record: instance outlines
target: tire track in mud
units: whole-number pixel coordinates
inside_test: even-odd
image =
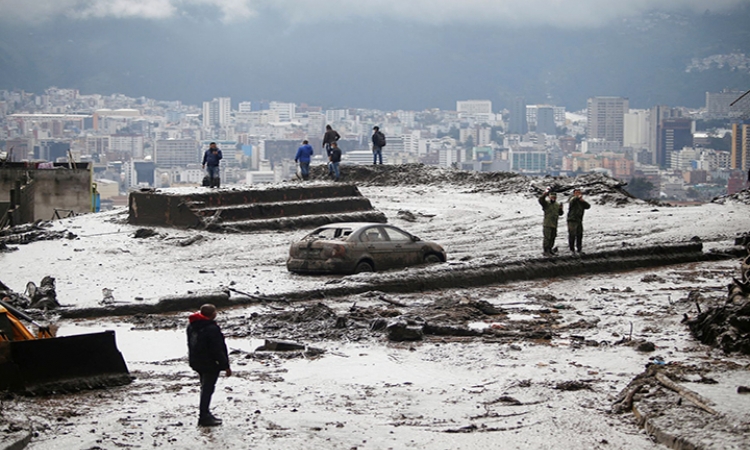
[[[227,307],[278,301],[296,301],[353,295],[371,291],[379,291],[393,293],[406,293],[490,285],[537,279],[554,278],[608,272],[620,272],[637,269],[704,261],[722,260],[736,257],[744,250],[740,248],[719,252],[702,252],[702,242],[684,244],[651,246],[577,255],[518,260],[509,262],[458,263],[419,267],[411,270],[354,275],[342,278],[340,282],[311,290],[302,290],[265,296],[230,296],[230,290],[163,297],[155,304],[116,305],[98,308],[59,309],[59,315],[64,318],[87,318],[141,314],[156,314],[180,311],[197,308],[203,303],[212,303],[219,307]]]

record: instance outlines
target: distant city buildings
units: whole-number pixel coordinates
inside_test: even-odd
[[[326,164],[321,142],[327,123],[341,133],[342,165],[372,164],[371,141],[372,127],[378,125],[388,138],[383,154],[385,165],[415,163],[478,171],[512,171],[532,175],[569,175],[595,171],[628,181],[635,177],[648,179],[655,187],[653,195],[684,200],[689,195],[713,195],[745,185],[750,162],[750,123],[726,105],[738,99],[739,91],[708,93],[706,108],[695,110],[664,105],[632,110],[626,97],[590,97],[585,110],[569,112],[562,106],[551,104],[528,104],[522,96],[513,97],[505,109],[495,111],[491,100],[458,100],[455,110],[391,111],[343,107],[326,109],[321,106],[269,100],[242,99],[233,110],[230,97],[215,98],[198,105],[117,95],[82,95],[77,90],[50,88],[41,94],[0,90],[0,161],[92,161],[94,181],[100,181],[104,195],[124,198],[128,189],[145,186],[160,187],[202,184],[201,158],[209,142],[217,142],[223,153],[222,185],[275,182],[294,178],[294,154],[304,138],[314,146],[313,164]]]

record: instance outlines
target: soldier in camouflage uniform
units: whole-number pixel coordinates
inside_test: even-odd
[[[557,234],[558,218],[563,215],[563,205],[556,201],[556,193],[552,192],[548,189],[540,196],[538,200],[544,211],[543,233],[544,235],[543,248],[545,256],[553,256],[557,251],[554,245]]]
[[[590,208],[590,204],[583,199],[581,189],[575,188],[573,196],[569,200],[567,218],[569,241],[569,250],[573,253],[582,251],[582,245],[583,227],[582,222],[585,210]]]

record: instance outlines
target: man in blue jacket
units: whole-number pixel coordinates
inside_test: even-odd
[[[309,176],[309,170],[312,154],[313,156],[313,147],[309,145],[308,140],[304,140],[302,144],[304,144],[298,148],[295,158],[295,163],[299,162],[300,168],[300,173],[303,180],[307,180]]]
[[[210,183],[209,181],[210,187],[220,188],[220,174],[219,161],[223,158],[221,150],[217,146],[215,142],[211,142],[208,150],[204,154],[202,165],[203,170],[207,168]]]
[[[232,372],[229,365],[228,353],[223,334],[215,321],[217,314],[216,306],[210,304],[204,304],[199,311],[189,316],[189,324],[187,328],[187,333],[189,356],[189,366],[199,374],[201,387],[198,426],[214,426],[222,424],[222,420],[217,418],[210,413],[210,403],[220,372],[225,371],[225,376],[231,376]]]

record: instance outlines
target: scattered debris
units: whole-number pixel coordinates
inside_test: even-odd
[[[725,304],[707,308],[704,312],[698,307],[699,314],[695,317],[686,319],[687,324],[695,337],[706,345],[718,346],[726,353],[738,352],[750,355],[750,294],[750,255],[743,260],[741,266],[742,280],[733,279],[733,283],[729,285],[727,299]]]
[[[133,238],[148,238],[157,235],[157,233],[154,229],[148,228],[138,228],[134,233]]]

